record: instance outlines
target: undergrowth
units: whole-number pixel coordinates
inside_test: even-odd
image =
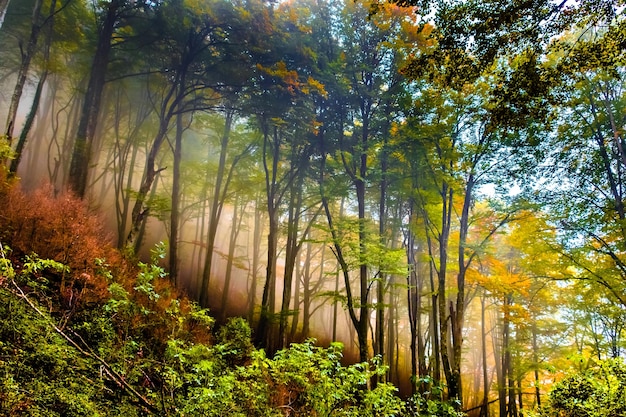
[[[326,348],[316,346],[313,340],[293,345],[271,357],[253,347],[248,322],[236,317],[217,330],[208,311],[182,295],[171,284],[160,262],[167,249],[162,245],[155,246],[149,263],[132,263],[105,243],[107,239],[96,214],[89,211],[83,202],[69,194],[55,195],[52,189],[45,188],[28,195],[19,190],[18,184],[0,173],[0,415],[25,416],[401,416],[407,415],[458,416],[452,407],[442,407],[440,402],[420,397],[404,402],[393,385],[381,383],[374,389],[367,388],[372,377],[385,372],[385,367],[376,360],[366,363],[342,366],[342,344],[335,343]]]

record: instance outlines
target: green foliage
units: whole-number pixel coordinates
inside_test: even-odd
[[[380,366],[376,360],[371,363],[362,363],[344,367],[340,364],[342,347],[341,343],[334,343],[326,349],[315,346],[310,340],[302,344],[292,344],[290,348],[277,353],[270,370],[279,392],[288,398],[292,407],[302,410],[303,415],[336,416],[389,416],[401,413],[404,409],[403,403],[395,394],[396,388],[388,384],[380,384],[373,390],[367,390],[368,381],[375,375],[383,375],[387,369]]]
[[[8,141],[6,136],[2,135],[1,137],[0,135],[0,161],[5,161],[14,157],[15,153],[12,148]]]
[[[543,411],[542,415],[560,417],[601,417],[622,416],[626,414],[626,364],[620,359],[602,362],[599,366],[571,375],[558,383],[551,389],[549,406]]]
[[[429,389],[414,395],[407,402],[407,407],[410,411],[409,415],[425,416],[432,417],[462,417],[466,415],[459,410],[461,405],[457,402],[443,401],[441,399],[446,386],[435,382],[429,375],[418,380],[419,384],[425,387],[429,387]]]
[[[252,332],[246,320],[239,318],[232,318],[220,329],[218,339],[219,344],[216,347],[224,359],[232,366],[244,365],[250,360],[252,352],[254,348],[251,341]]]
[[[0,415],[25,416],[101,416],[106,403],[101,396],[105,389],[102,379],[98,377],[98,366],[88,358],[83,357],[55,332],[51,331],[52,318],[48,314],[40,315],[16,295],[6,283],[0,289],[0,353],[0,373],[2,382],[0,384]]]
[[[428,400],[416,410],[399,398],[395,386],[380,382],[373,390],[368,386],[373,377],[385,374],[386,369],[377,358],[369,362],[342,366],[342,344],[334,343],[327,348],[316,346],[314,340],[292,345],[268,359],[263,350],[256,350],[251,343],[251,330],[245,319],[233,318],[220,328],[213,344],[209,332],[214,322],[206,310],[182,298],[172,298],[168,280],[157,263],[163,251],[162,244],[154,250],[151,264],[140,264],[133,284],[127,284],[101,261],[97,264],[105,271],[100,278],[107,280],[109,297],[69,317],[59,317],[49,313],[57,308],[44,308],[33,292],[25,293],[22,288],[32,289],[37,282],[45,292],[45,273],[69,272],[64,265],[30,255],[17,267],[4,255],[8,250],[5,244],[3,251],[0,287],[0,367],[0,414],[34,416],[182,415],[203,416],[303,416],[394,416],[410,415],[457,416],[442,404]],[[55,299],[41,298],[49,305]]]
[[[158,300],[160,296],[155,290],[153,283],[154,280],[158,278],[164,278],[167,274],[163,267],[159,266],[158,262],[165,258],[167,250],[166,246],[163,242],[159,242],[151,251],[151,263],[147,264],[142,262],[138,263],[140,271],[137,277],[137,285],[133,288],[140,293],[144,294],[152,301]]]

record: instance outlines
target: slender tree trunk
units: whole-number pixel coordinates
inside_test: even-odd
[[[10,170],[12,174],[16,173],[21,160],[23,151],[29,134],[38,111],[39,106],[43,90],[49,73],[48,66],[50,58],[50,50],[52,39],[54,19],[54,15],[56,7],[56,0],[52,0],[50,4],[48,23],[47,21],[45,36],[46,35],[43,53],[43,69],[37,85],[31,108],[28,114],[23,128],[20,134],[16,147],[14,159],[11,161]],[[35,24],[35,15],[33,15],[33,24]],[[13,118],[13,125],[15,122],[15,115]],[[11,136],[7,133],[9,140]],[[37,4],[42,2],[37,0]]]
[[[261,255],[262,230],[264,229],[264,225],[262,221],[262,213],[260,207],[261,206],[260,202],[261,198],[258,198],[255,205],[254,226],[252,252],[251,281],[249,295],[249,310],[248,308],[249,321],[253,323],[255,316],[256,299],[257,291],[258,273]]]
[[[420,299],[418,279],[418,267],[415,255],[416,250],[416,244],[414,234],[409,230],[407,230],[406,248],[407,262],[409,269],[407,276],[407,301],[409,321],[409,328],[411,337],[410,342],[411,370],[411,375],[414,382],[411,384],[412,394],[416,394],[418,385],[417,383],[420,372],[418,362],[420,354],[417,341],[420,327],[420,317],[421,313],[420,306]],[[412,224],[414,219],[413,202],[411,202],[409,212],[409,223]]]
[[[10,0],[0,0],[0,29],[1,29],[5,19],[6,13],[8,9],[10,2]]]
[[[200,255],[201,253],[206,255],[206,249],[204,242],[205,229],[207,225],[207,213],[210,184],[213,182],[208,169],[207,168],[201,194],[202,204],[200,210],[201,215],[199,221],[200,227],[196,229],[196,249],[194,249],[194,254],[197,258],[196,265],[196,281],[194,286],[197,296],[197,300],[200,300],[200,296],[202,285],[204,266],[206,263],[206,259]],[[213,149],[209,148],[207,157],[207,161],[211,159]]]
[[[485,311],[486,307],[485,302],[486,296],[484,293],[481,297],[481,344],[483,389],[483,399],[480,417],[489,417],[489,386],[488,379],[487,356],[487,350],[486,335],[487,331],[486,326],[486,318]]]
[[[228,300],[230,293],[230,289],[232,278],[232,272],[237,244],[237,241],[241,228],[245,210],[245,206],[241,208],[241,213],[239,213],[239,208],[236,200],[234,203],[230,237],[229,240],[229,248],[225,273],[224,278],[224,285],[221,300],[221,317],[224,322],[227,316]]]
[[[337,330],[338,308],[338,301],[334,299],[333,306],[333,324],[332,339],[337,341]],[[340,270],[339,265],[337,265],[335,275],[335,280],[334,293],[338,295],[339,294],[340,276]],[[339,215],[340,219],[344,214],[345,198],[343,195],[340,202]],[[323,269],[323,263],[322,266]]]
[[[8,112],[5,134],[10,145],[12,143],[13,135],[16,121],[17,113],[24,87],[26,83],[31,61],[35,53],[39,35],[42,27],[41,21],[41,11],[43,0],[35,0],[31,22],[31,33],[25,51],[22,52],[21,60],[21,64],[18,71],[17,80],[10,102]]]
[[[67,105],[55,111],[51,111],[51,120],[50,124],[51,136],[48,149],[48,170],[50,182],[58,186],[58,189],[65,187],[70,163],[69,159],[73,145],[73,141],[68,139],[75,137],[75,127],[80,116],[81,100],[81,95],[75,94]],[[64,129],[60,129],[62,125],[59,120],[64,112],[68,113]],[[36,136],[41,136],[46,128],[44,124],[41,124],[41,131],[38,125]],[[55,106],[55,100],[51,100],[51,105]],[[56,97],[58,89],[54,89]]]
[[[458,250],[458,263],[457,286],[456,304],[451,309],[453,358],[452,363],[452,372],[454,383],[450,389],[454,395],[453,398],[457,398],[461,405],[463,400],[461,373],[462,350],[463,338],[463,332],[465,312],[465,278],[468,265],[465,258],[469,225],[470,208],[472,201],[474,182],[474,176],[470,174],[466,184],[464,199],[460,222],[460,234]],[[450,206],[453,202],[450,198]]]
[[[11,162],[9,170],[12,175],[16,174],[22,158],[23,151],[27,141],[28,135],[35,119],[47,75],[47,70],[44,71],[38,82],[32,104],[31,103],[31,108],[25,120],[25,122],[16,145],[15,151],[15,155]]]
[[[396,318],[397,316],[397,306],[400,302],[399,297],[394,291],[388,291],[389,303],[389,313],[387,316],[387,330],[388,336],[386,342],[387,343],[386,350],[387,359],[386,361],[389,365],[389,376],[388,380],[397,384],[398,382],[397,376],[398,372],[396,360],[401,353],[397,350],[396,343],[398,326]],[[391,280],[393,280],[392,276]]]
[[[118,249],[122,249],[124,245],[129,214],[130,196],[130,191],[134,175],[134,169],[138,154],[138,146],[128,145],[132,147],[129,164],[126,165],[127,157],[122,157],[120,161],[120,167],[121,171],[118,173],[120,176],[119,183],[117,188],[116,205],[118,217],[118,238],[117,245]],[[124,181],[123,174],[126,173],[126,181]],[[123,152],[126,153],[127,149]]]
[[[270,331],[271,318],[273,314],[274,304],[271,299],[271,294],[275,285],[277,253],[278,226],[278,210],[280,202],[278,189],[277,176],[280,144],[278,128],[274,126],[272,136],[265,127],[263,146],[263,162],[265,173],[267,205],[269,224],[267,240],[268,251],[267,255],[266,278],[261,303],[261,313],[255,337],[256,345],[260,347],[267,347],[269,343],[268,338]],[[271,169],[268,163],[269,158],[271,161]]]
[[[379,267],[379,280],[377,283],[376,326],[375,354],[379,355],[384,359],[385,351],[385,317],[384,319],[385,309],[384,302],[387,283],[388,278],[382,267]],[[388,165],[387,134],[382,145],[381,166],[380,164],[381,174],[379,204],[379,240],[382,247],[386,247],[387,244],[386,239],[387,195],[387,171]],[[385,381],[385,376],[383,375],[375,379],[375,383]]]
[[[440,333],[440,351],[442,367],[445,375],[448,388],[448,397],[451,399],[458,399],[459,391],[459,375],[455,374],[454,356],[451,354],[453,349],[450,325],[455,319],[450,315],[453,311],[448,312],[447,298],[446,295],[447,288],[446,281],[448,254],[448,243],[451,225],[451,219],[453,200],[453,190],[445,183],[441,191],[442,202],[441,225],[442,223],[439,239],[439,258],[438,283],[438,306]]]
[[[141,239],[139,239],[139,230],[145,222],[149,214],[148,195],[153,188],[153,184],[157,176],[164,168],[156,169],[156,160],[159,154],[161,147],[165,140],[169,129],[171,120],[174,116],[176,111],[182,112],[184,108],[183,100],[188,66],[182,65],[176,75],[176,81],[172,82],[163,98],[160,109],[158,130],[154,139],[149,147],[141,183],[136,195],[135,202],[131,214],[131,225],[129,233],[126,240],[126,246],[134,251],[141,243]]]
[[[126,246],[134,251],[136,247],[140,244],[139,232],[142,225],[147,218],[149,213],[149,208],[147,204],[149,194],[153,188],[153,184],[159,172],[166,168],[156,169],[156,159],[161,146],[165,139],[169,124],[169,119],[167,120],[162,120],[156,137],[147,156],[146,165],[144,169],[144,173],[131,214],[131,227],[128,235],[126,239]]]
[[[369,319],[369,292],[367,270],[367,265],[365,261],[365,184],[364,180],[367,166],[367,156],[364,147],[360,156],[359,175],[352,174],[352,180],[356,190],[357,198],[359,226],[359,255],[362,260],[359,269],[359,315],[356,314],[355,298],[353,294],[350,278],[350,268],[344,256],[342,247],[339,237],[339,233],[335,225],[324,186],[325,165],[326,153],[324,146],[323,136],[320,136],[321,157],[320,178],[320,192],[322,199],[322,203],[332,238],[335,257],[339,264],[345,286],[347,311],[357,336],[359,355],[359,360],[363,362],[367,361],[369,356],[368,341]],[[367,139],[367,123],[364,123],[362,141]],[[344,166],[347,172],[352,173],[347,163],[344,159]]]
[[[429,265],[429,281],[430,285],[431,301],[430,330],[432,341],[432,349],[431,360],[432,376],[436,384],[437,383],[441,382],[441,340],[440,331],[441,327],[439,323],[441,316],[439,312],[439,295],[437,291],[438,287],[438,276],[434,262],[434,254],[432,242],[427,232],[427,243],[430,260]]]
[[[312,295],[311,277],[311,273],[305,273],[303,277],[303,298],[302,302],[303,306],[303,315],[302,338],[306,339],[309,337],[310,331],[311,307]]]
[[[285,259],[285,268],[283,282],[283,289],[279,320],[278,349],[282,349],[285,345],[285,334],[287,326],[287,322],[292,294],[292,285],[296,261],[300,248],[300,243],[298,238],[298,234],[300,225],[300,216],[302,209],[302,196],[303,176],[299,174],[299,179],[291,188],[288,212],[287,237]]]
[[[509,368],[510,355],[509,348],[509,297],[507,294],[504,298],[502,329],[501,360],[500,372],[498,376],[499,411],[500,413],[500,417],[507,417],[508,413],[507,400],[507,379]]]
[[[507,364],[509,368],[507,371],[508,377],[508,408],[507,413],[508,417],[517,417],[518,413],[517,414],[516,394],[515,379],[513,376],[513,365],[510,350],[507,354],[508,358]]]
[[[536,319],[533,317],[533,322],[531,327],[532,331],[532,339],[533,359],[535,394],[536,407],[539,408],[541,407],[541,395],[539,375],[539,359],[538,344],[537,340],[538,332],[536,323]]]
[[[516,389],[518,405],[517,412],[515,413],[516,417],[519,415],[519,416],[523,416],[523,412],[524,408],[523,401],[522,381],[521,377],[517,377],[515,383],[516,381]]]
[[[441,380],[441,353],[440,320],[441,316],[439,312],[439,275],[435,262],[436,256],[432,238],[433,232],[429,213],[426,209],[424,199],[419,190],[420,178],[421,173],[419,167],[414,167],[414,180],[413,189],[416,190],[416,201],[411,201],[412,218],[418,217],[415,211],[419,210],[423,223],[424,235],[426,239],[425,244],[425,253],[428,257],[427,271],[430,297],[430,304],[428,320],[429,326],[430,351],[428,367],[426,365],[426,349],[424,346],[424,357],[419,359],[420,366],[424,371],[423,376],[430,374],[433,380],[434,384],[440,384]],[[423,289],[425,285],[425,280],[419,280],[418,285]],[[439,399],[443,399],[443,393],[440,391]],[[424,386],[420,389],[428,389],[429,387]],[[421,331],[418,337],[422,338]],[[424,339],[423,344],[429,341]]]
[[[226,160],[228,152],[228,147],[234,115],[234,111],[227,111],[224,123],[224,129],[220,143],[220,153],[217,172],[215,180],[211,207],[209,215],[208,233],[206,243],[205,261],[199,293],[200,295],[200,303],[203,305],[208,305],[208,297],[213,256],[215,249],[215,241],[225,198],[224,189],[228,186],[223,184],[226,171]]]
[[[301,314],[300,309],[301,301],[300,296],[302,276],[310,273],[310,265],[312,261],[312,246],[310,242],[307,242],[304,263],[304,271],[301,266],[302,262],[299,255],[296,267],[294,285],[294,298],[293,315],[291,323],[291,327],[289,333],[289,339],[294,342],[297,332],[297,330]]]
[[[176,125],[175,142],[173,152],[174,159],[173,164],[172,192],[171,199],[170,226],[169,261],[169,275],[170,279],[174,284],[178,284],[178,241],[180,221],[181,168],[182,152],[182,138],[184,129],[183,122],[183,114],[180,108],[176,118]]]

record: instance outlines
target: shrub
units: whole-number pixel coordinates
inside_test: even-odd
[[[105,243],[108,239],[101,226],[102,222],[95,214],[90,212],[82,201],[70,194],[56,195],[51,187],[44,187],[29,195],[21,191],[17,182],[7,179],[5,172],[0,172],[0,240],[12,249],[11,257],[16,266],[25,257],[34,253],[41,259],[54,260],[67,266],[69,270],[58,273],[48,273],[49,287],[60,300],[63,308],[70,311],[79,308],[82,303],[97,302],[106,296],[106,283],[95,276],[98,270],[97,259],[115,257],[115,252]]]
[[[542,412],[542,416],[559,417],[620,417],[626,415],[626,366],[620,358],[601,363],[597,366],[582,372],[571,375],[558,383],[551,389],[549,396],[549,405]]]

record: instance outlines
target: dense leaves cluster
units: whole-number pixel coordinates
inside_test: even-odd
[[[542,416],[575,417],[587,417],[620,416],[626,414],[626,367],[622,359],[616,359],[597,364],[582,372],[571,375],[556,384],[551,391],[549,406],[542,412]]]

